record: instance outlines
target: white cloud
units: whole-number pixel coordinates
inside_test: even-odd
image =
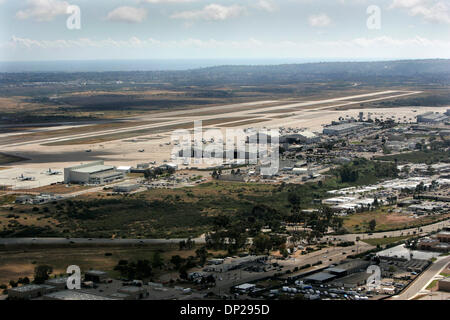
[[[391,9],[397,8],[401,8],[406,9],[411,16],[420,16],[429,21],[450,24],[450,6],[447,0],[394,0],[390,6]]]
[[[265,11],[269,12],[273,12],[277,10],[278,9],[274,2],[267,0],[260,0],[256,3],[256,7]]]
[[[212,4],[205,6],[202,10],[185,11],[176,13],[170,16],[174,19],[197,20],[213,20],[217,21],[221,20],[225,20],[239,16],[245,12],[245,8],[238,5],[225,6],[217,4]]]
[[[312,42],[296,41],[263,41],[252,38],[240,41],[224,41],[213,39],[206,40],[190,38],[176,41],[163,41],[151,38],[145,39],[134,37],[124,40],[115,40],[111,39],[95,40],[88,38],[82,38],[75,40],[35,40],[13,36],[9,42],[2,45],[11,48],[30,48],[53,49],[76,48],[167,48],[171,49],[188,48],[222,49],[222,48],[243,49],[290,49],[294,50],[311,49],[322,49],[329,53],[332,48],[334,53],[344,49],[357,50],[373,50],[378,49],[399,51],[397,50],[410,50],[427,48],[433,50],[450,50],[450,41],[433,40],[417,36],[412,38],[402,39],[398,39],[387,36],[383,36],[371,38],[356,38],[347,40],[333,41],[316,41]]]
[[[40,22],[53,20],[56,16],[61,15],[67,14],[67,8],[70,4],[66,1],[54,0],[27,0],[26,4],[26,8],[17,12],[15,16],[19,19],[33,19]]]
[[[126,6],[122,6],[115,9],[108,13],[106,19],[112,21],[124,22],[131,23],[138,23],[143,22],[147,15],[147,11],[144,9]]]
[[[199,0],[141,0],[141,2],[152,3],[152,4],[167,3],[187,3],[196,2]]]
[[[325,27],[331,24],[331,19],[326,14],[322,13],[322,14],[308,16],[310,17],[308,19],[310,26],[315,27]]]

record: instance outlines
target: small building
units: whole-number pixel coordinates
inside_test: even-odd
[[[438,233],[436,236],[436,237],[440,242],[444,242],[449,243],[450,241],[450,231],[445,231]]]
[[[256,288],[256,285],[254,284],[245,283],[234,287],[235,290],[242,293],[247,293]]]
[[[95,283],[101,283],[105,282],[108,278],[108,274],[106,272],[97,270],[90,270],[85,273],[84,281],[91,281]]]
[[[68,277],[59,277],[57,278],[53,278],[46,281],[45,280],[45,284],[55,287],[58,290],[63,290],[67,289],[67,283]]]
[[[32,201],[33,197],[29,195],[18,195],[20,196],[16,196],[15,201],[16,204],[25,204],[32,203]]]
[[[448,277],[443,279],[442,279],[438,281],[438,289],[439,291],[450,292],[450,277]]]
[[[135,191],[139,189],[139,185],[135,184],[125,184],[123,185],[118,185],[113,187],[113,191],[115,192],[122,193],[127,193]]]
[[[245,175],[241,174],[221,174],[218,179],[222,181],[239,182],[246,182],[250,179]]]
[[[137,300],[142,299],[148,296],[148,292],[146,288],[135,286],[124,286],[118,290],[118,293],[127,295],[128,296],[132,299],[130,300]]]
[[[130,166],[120,166],[116,168],[117,171],[125,173],[129,173],[131,172],[131,168],[133,167]]]

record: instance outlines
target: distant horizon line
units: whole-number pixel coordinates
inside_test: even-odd
[[[120,59],[66,60],[46,60],[12,61],[0,61],[0,73],[76,73],[99,72],[158,72],[183,71],[228,66],[273,66],[301,64],[330,63],[338,63],[342,62],[349,63],[399,62],[402,61],[427,61],[450,60],[445,58],[336,58],[152,58],[148,59]]]
[[[429,58],[396,58],[392,57],[388,58],[322,58],[298,58],[293,57],[289,58],[147,58],[125,59],[68,59],[46,60],[0,60],[0,63],[34,63],[57,62],[66,62],[70,61],[81,62],[104,62],[137,61],[208,61],[231,60],[311,60],[328,62],[328,61],[332,60],[333,62],[338,61],[346,61],[344,62],[353,61],[363,62],[365,61],[369,62],[378,61],[400,61],[423,60],[450,60],[450,58],[437,57]]]

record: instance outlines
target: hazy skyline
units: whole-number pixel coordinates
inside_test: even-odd
[[[379,1],[359,0],[243,0],[239,1],[227,0],[100,0],[96,1],[78,0],[63,1],[59,0],[0,0],[2,22],[0,36],[0,61],[7,61],[145,59],[280,59],[287,58],[310,59],[381,59],[450,58],[450,3],[445,0],[383,0]],[[68,18],[67,9],[71,4],[81,8],[81,29],[70,30],[65,24]],[[367,28],[368,6],[377,5],[381,10],[380,28]]]

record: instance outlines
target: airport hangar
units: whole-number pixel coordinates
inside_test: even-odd
[[[92,163],[84,164],[64,169],[64,183],[69,184],[69,183],[86,184],[96,184],[100,185],[122,179],[124,178],[124,173],[120,171],[116,170],[115,166],[104,165],[104,161],[97,161]]]

